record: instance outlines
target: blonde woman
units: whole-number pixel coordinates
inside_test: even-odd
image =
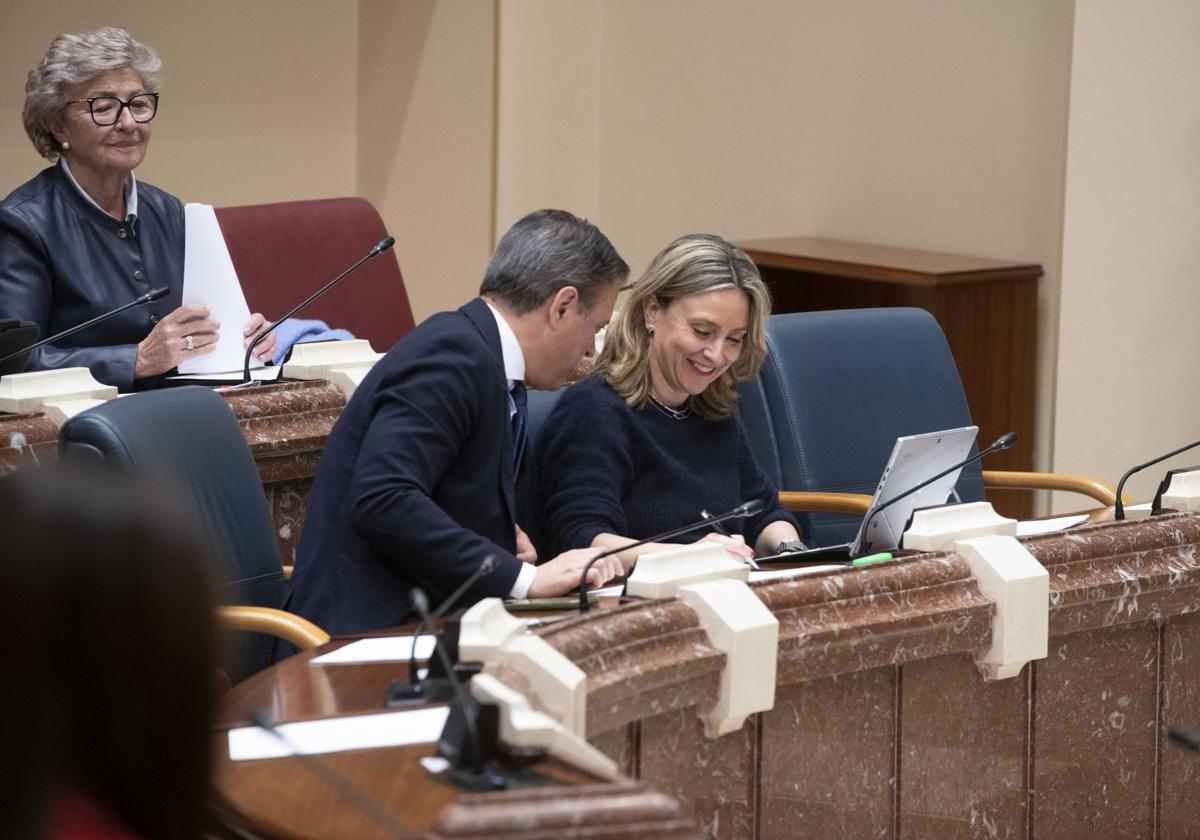
[[[678,238],[654,258],[610,327],[592,376],[565,391],[538,438],[543,531],[554,551],[585,547],[609,549],[696,521],[705,512],[716,515],[754,498],[764,503],[763,512],[724,529],[682,537],[685,542],[703,539],[719,543],[739,559],[776,552],[780,544],[800,541],[795,520],[778,504],[777,493],[754,460],[737,416],[738,385],[756,375],[766,355],[764,332],[770,312],[770,296],[751,259],[719,236],[695,234]],[[628,571],[635,557],[622,555],[622,564]]]

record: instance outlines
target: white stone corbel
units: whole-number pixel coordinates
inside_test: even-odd
[[[1190,513],[1200,512],[1200,470],[1191,470],[1186,472],[1178,472],[1171,476],[1171,482],[1161,498],[1161,508]]]
[[[995,604],[990,648],[976,657],[976,665],[987,680],[994,680],[1015,677],[1029,661],[1046,658],[1048,650],[1049,583],[1047,571],[1015,537],[992,535],[956,541],[950,549],[968,562],[981,592]]]
[[[88,368],[77,367],[12,374],[0,378],[0,412],[22,414],[41,411],[59,426],[74,415],[115,398],[118,392],[117,387],[101,384],[93,378]]]
[[[527,681],[532,700],[567,729],[581,737],[586,736],[586,673],[559,651],[539,636],[526,633],[512,637],[499,648],[496,661],[521,673]]]
[[[327,379],[338,387],[348,400],[372,367],[384,355],[374,351],[368,340],[356,340],[307,342],[294,345],[288,362],[284,365],[281,374],[286,378],[302,380]]]
[[[527,682],[533,700],[567,729],[583,737],[586,732],[586,673],[542,638],[529,633],[526,623],[508,614],[499,598],[489,598],[476,603],[460,618],[459,635],[459,660],[465,662],[500,663],[521,674]]]
[[[462,615],[459,625],[459,660],[463,662],[476,662],[485,664],[495,661],[502,646],[512,638],[527,631],[526,623],[512,616],[505,608],[500,598],[486,598],[476,603]]]
[[[726,664],[722,673],[718,702],[702,716],[707,737],[714,738],[740,729],[748,715],[773,708],[775,694],[779,621],[744,582],[730,579],[718,579],[682,586],[677,595],[695,611],[712,645],[726,654]]]
[[[714,543],[699,543],[692,545],[658,551],[640,555],[626,585],[627,594],[636,597],[653,599],[674,597],[681,586],[719,578],[724,578],[746,582],[749,578],[749,566],[733,560],[725,549]]]
[[[726,655],[726,666],[722,673],[720,693],[716,705],[702,714],[707,736],[713,738],[739,729],[750,714],[771,709],[774,703],[778,639],[778,621],[748,586],[749,567],[731,558],[723,547],[713,544],[696,544],[640,556],[627,584],[629,595],[651,598],[679,597],[695,611],[712,645]]]
[[[1003,517],[996,513],[989,502],[977,502],[931,508],[914,513],[912,523],[902,536],[903,549],[922,551],[945,551],[958,540],[991,535],[1016,536],[1016,520]]]
[[[587,772],[608,780],[616,779],[619,775],[616,763],[589,743],[579,734],[573,732],[546,714],[533,709],[526,697],[489,674],[483,673],[474,676],[470,682],[471,694],[481,702],[498,706],[500,710],[499,738],[513,747],[546,749],[550,755]]]

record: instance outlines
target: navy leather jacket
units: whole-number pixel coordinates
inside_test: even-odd
[[[156,322],[181,305],[185,238],[183,206],[178,199],[148,184],[138,182],[138,214],[134,223],[114,219],[86,201],[59,166],[51,166],[10,194],[0,206],[0,318],[16,318],[38,323],[43,338],[69,328],[130,301],[152,289],[167,285],[170,294],[154,302],[133,308],[64,340],[62,346],[48,345],[33,353],[25,366],[30,370],[88,366],[96,380],[128,392],[159,386],[163,377],[134,380],[136,345],[146,337]]]

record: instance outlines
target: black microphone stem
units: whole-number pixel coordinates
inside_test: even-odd
[[[423,616],[416,629],[410,654],[410,685],[414,686],[418,684],[416,663],[417,659],[416,652],[417,641],[426,628],[433,630],[432,624],[460,599],[464,593],[480,579],[492,571],[495,566],[495,555],[488,555],[474,573],[470,576],[428,616],[428,622]]]
[[[712,527],[717,524],[732,519],[757,515],[763,508],[763,504],[756,499],[741,504],[732,510],[715,517],[707,516],[698,522],[635,542],[602,552],[591,559],[582,570],[580,582],[580,612],[587,612],[590,606],[587,597],[587,577],[590,570],[597,561],[632,548],[667,539],[703,528]]]
[[[1003,435],[982,451],[895,496],[871,510],[869,510],[862,529],[863,541],[867,539],[871,523],[876,515],[894,503],[917,492],[950,473],[969,465],[996,451],[1010,448],[1018,440],[1015,432],[1009,432]]]
[[[482,745],[478,735],[476,715],[476,708],[466,693],[462,683],[454,672],[452,664],[442,645],[435,645],[435,653],[439,656],[455,695],[457,702],[462,706],[464,719],[468,729],[468,733],[474,745],[477,759],[482,763]],[[418,587],[412,591],[412,603],[427,623],[431,619],[425,594]],[[478,772],[482,767],[471,768]]]
[[[19,355],[30,352],[45,345],[69,336],[131,308],[160,299],[169,293],[169,289],[165,287],[160,287],[137,298],[117,308],[107,312],[69,329],[51,336],[15,352],[0,358],[0,364]]]
[[[1117,485],[1114,515],[1115,521],[1122,521],[1125,517],[1124,508],[1122,500],[1123,490],[1126,481],[1134,474],[1146,468],[1200,445],[1200,440],[1179,448],[1143,464],[1133,467],[1124,474]]]
[[[327,283],[283,316],[271,324],[268,328],[257,334],[248,346],[245,355],[242,384],[250,381],[250,362],[253,351],[261,342],[283,322],[287,320],[331,288],[348,275],[353,272],[363,264],[391,248],[395,241],[390,234],[373,247],[369,252],[332,280]]]

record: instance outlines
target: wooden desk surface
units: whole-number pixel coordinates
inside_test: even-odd
[[[856,277],[910,285],[931,286],[1041,277],[1042,270],[1039,264],[1005,261],[978,257],[813,237],[798,236],[735,242],[761,267],[776,267],[827,275]]]
[[[236,762],[229,759],[227,730],[249,723],[252,710],[266,710],[280,723],[386,711],[382,702],[389,684],[408,675],[408,664],[395,662],[349,665],[310,666],[311,658],[349,644],[353,639],[337,639],[315,650],[302,652],[234,686],[225,697],[217,721],[216,788],[238,820],[272,836],[292,838],[369,838],[398,836],[349,802],[313,770],[308,759],[296,757]],[[434,742],[410,746],[331,753],[318,757],[383,807],[411,833],[399,836],[422,837],[430,831],[446,809],[464,795],[462,791],[425,771],[419,760],[435,754]],[[595,785],[601,780],[552,758],[541,762],[535,769],[552,784],[573,787]],[[396,632],[411,632],[411,628],[398,628]]]

